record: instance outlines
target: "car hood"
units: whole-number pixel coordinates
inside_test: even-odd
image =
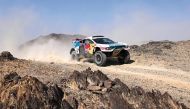
[[[115,42],[117,43],[109,44],[96,44],[97,47],[114,47],[123,46],[127,46],[127,44],[119,42]]]

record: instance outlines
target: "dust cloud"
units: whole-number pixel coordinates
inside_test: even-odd
[[[23,59],[28,59],[37,61],[50,62],[57,62],[59,63],[72,61],[70,59],[70,52],[71,44],[69,44],[65,41],[62,41],[53,39],[49,39],[45,41],[45,39],[41,38],[43,39],[39,39],[30,45],[23,45],[21,49],[19,49],[20,51],[20,57],[25,58]]]
[[[60,62],[67,61],[67,63],[70,58],[69,57],[69,52],[71,47],[70,45],[70,41],[62,41],[51,39],[48,40],[42,39],[39,40],[30,45],[25,46],[24,44],[35,37],[36,36],[30,37],[30,33],[34,30],[31,30],[36,27],[36,30],[38,25],[37,25],[39,21],[37,12],[32,9],[19,9],[13,8],[15,9],[8,10],[6,14],[0,15],[0,52],[5,51],[10,51],[15,57],[23,59],[27,59],[39,61],[52,62]],[[37,30],[35,31],[39,31],[41,30]],[[46,43],[41,43],[44,42]],[[21,48],[19,47],[22,46]]]
[[[29,29],[31,28],[36,18],[36,14],[32,11],[34,10],[27,9],[29,10],[20,9],[16,9],[16,8],[8,11],[7,13],[0,15],[0,51],[9,51],[13,53],[15,56],[18,53],[17,48],[17,47],[25,41],[26,41],[28,37],[26,37]]]

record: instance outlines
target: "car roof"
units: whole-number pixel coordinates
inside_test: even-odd
[[[92,39],[90,40],[94,39],[101,38],[106,38],[103,36],[91,36],[84,39]]]

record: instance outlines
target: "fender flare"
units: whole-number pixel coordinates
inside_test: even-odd
[[[98,51],[102,51],[101,50],[99,47],[95,47],[94,49],[94,53]]]
[[[70,50],[70,54],[74,51],[76,50],[73,48]]]

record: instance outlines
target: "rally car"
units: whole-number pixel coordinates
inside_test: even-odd
[[[103,36],[92,36],[84,39],[77,39],[73,40],[73,49],[72,47],[70,51],[71,57],[71,59],[75,60],[80,61],[81,58],[89,58],[93,59],[93,60],[98,66],[102,66],[106,65],[106,62],[108,58],[117,58],[119,63],[123,64],[129,62],[130,58],[130,55],[128,51],[129,50],[129,46],[127,44],[119,42],[116,42],[110,39]]]

